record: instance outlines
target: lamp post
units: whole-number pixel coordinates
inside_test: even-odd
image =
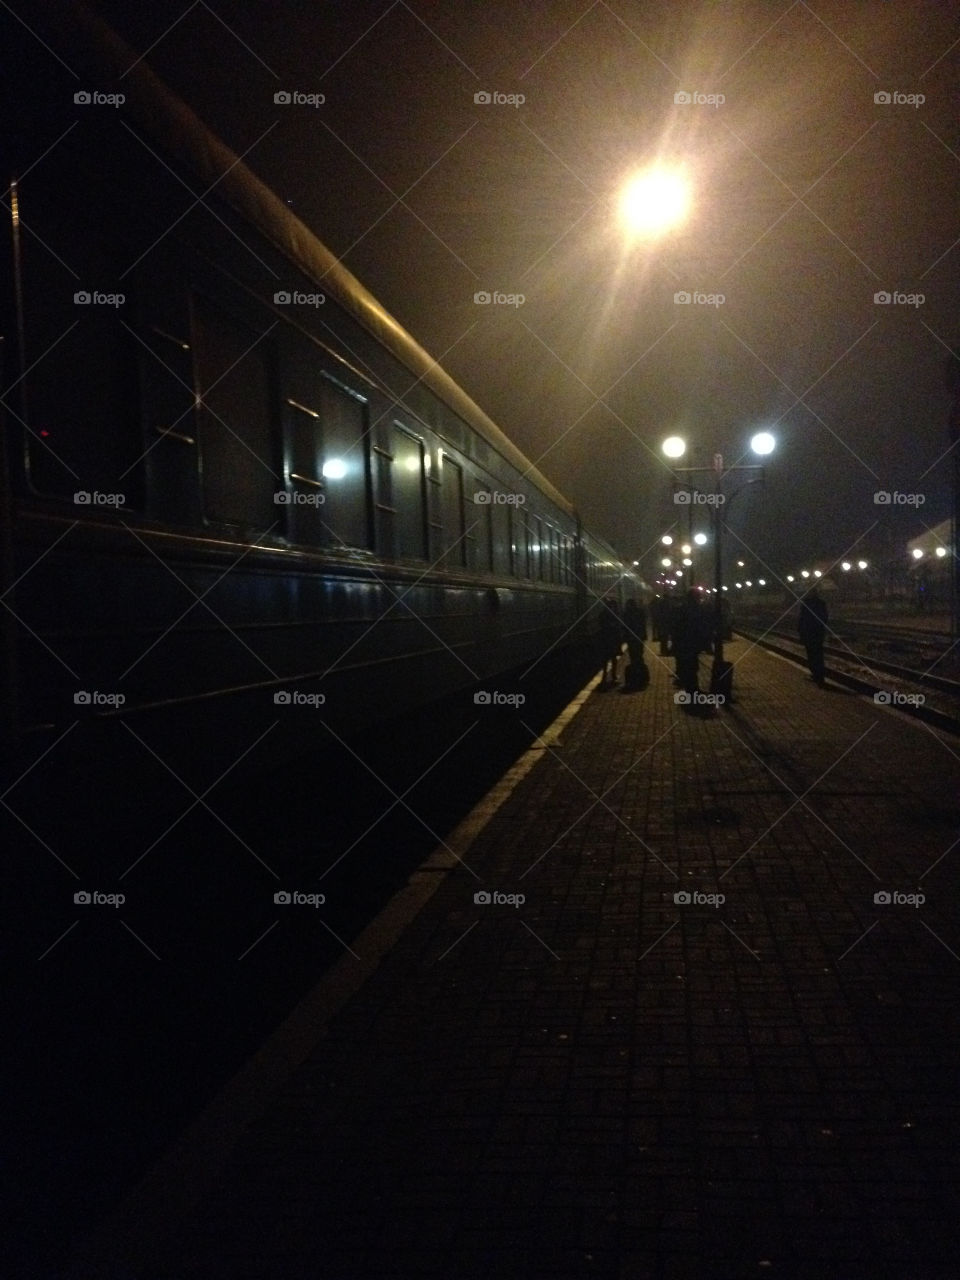
[[[722,695],[727,703],[732,699],[732,664],[725,660],[724,650],[722,537],[724,525],[723,510],[743,489],[763,479],[763,466],[758,464],[725,468],[722,453],[714,453],[712,467],[671,467],[674,478],[691,491],[687,498],[691,505],[697,490],[681,477],[713,473],[713,491],[703,496],[707,501],[711,499],[714,551],[714,589],[713,664],[711,678],[711,693]],[[775,449],[776,441],[769,432],[759,432],[750,441],[751,450],[759,456],[767,456]],[[671,436],[662,443],[662,451],[672,463],[682,457],[686,451],[686,443],[681,437]],[[753,473],[730,495],[724,494],[721,487],[724,476],[733,473]]]

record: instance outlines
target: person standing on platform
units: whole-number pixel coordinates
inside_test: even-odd
[[[602,597],[599,625],[599,638],[601,662],[601,689],[608,687],[607,675],[609,670],[609,686],[617,685],[617,666],[623,644],[623,630],[617,601],[611,597]]]
[[[624,691],[638,691],[646,688],[649,683],[649,675],[644,658],[644,643],[647,637],[647,625],[645,607],[632,597],[626,603],[623,620],[629,663],[624,678]]]
[[[660,656],[667,656],[669,649],[670,617],[670,604],[664,596],[657,595],[652,602],[650,609],[652,628],[652,640],[660,643]]]
[[[818,588],[815,584],[801,600],[798,629],[800,639],[805,648],[811,677],[820,688],[824,687],[825,681],[824,652],[824,643],[828,612],[826,601],[821,596]]]
[[[705,629],[699,593],[691,588],[675,614],[672,646],[676,664],[676,679],[681,689],[692,697],[699,692],[698,684],[699,674],[699,657],[704,641]]]

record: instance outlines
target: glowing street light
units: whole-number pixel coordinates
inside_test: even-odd
[[[661,541],[662,545],[666,546],[670,546],[673,542],[673,538],[670,534],[666,534],[662,536]]]
[[[913,548],[912,555],[915,560],[919,560],[923,558],[924,552],[919,548]]]
[[[621,221],[629,235],[641,239],[656,239],[683,224],[689,213],[691,201],[690,185],[680,168],[654,165],[630,178],[622,190],[619,204]]]
[[[729,503],[746,487],[762,480],[764,471],[763,465],[734,465],[725,469],[722,452],[713,453],[713,466],[671,466],[676,497],[681,487],[687,490],[688,515],[692,516],[692,498],[690,491],[697,492],[693,482],[695,477],[703,473],[713,473],[713,527],[714,593],[716,597],[713,630],[713,669],[711,677],[711,691],[731,698],[733,665],[724,660],[723,644],[725,624],[721,593],[729,588],[722,581],[722,567],[723,503]],[[674,464],[686,453],[686,443],[680,436],[671,436],[661,443],[662,454]],[[751,440],[752,451],[761,456],[770,454],[776,446],[775,438],[768,432],[759,432]],[[704,546],[709,541],[706,534],[693,535],[691,523],[688,527],[688,539],[698,546]],[[739,486],[731,493],[723,488],[725,478],[738,472]],[[681,547],[684,565],[691,566],[692,546],[685,544]],[[734,588],[743,590],[743,582],[737,582]],[[736,563],[741,570],[745,567],[742,560]],[[745,472],[751,478],[743,478]]]

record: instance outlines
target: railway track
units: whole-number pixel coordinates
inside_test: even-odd
[[[941,729],[960,735],[960,682],[886,661],[858,655],[832,646],[824,649],[829,664],[826,673],[829,679],[857,692],[871,695],[886,694],[892,701],[878,705],[894,705],[896,709]],[[804,647],[790,634],[772,629],[762,632],[743,627],[734,627],[736,634],[802,667],[806,667]],[[912,697],[921,694],[925,700],[920,702],[892,703],[893,694]],[[932,706],[926,699],[926,690],[938,694],[938,706]],[[878,672],[894,677],[886,686],[875,677]]]

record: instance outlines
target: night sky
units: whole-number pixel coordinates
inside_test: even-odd
[[[762,488],[752,487],[730,510],[731,529],[749,558],[779,573],[846,554],[875,555],[884,537],[902,543],[950,514],[946,358],[960,342],[960,125],[957,114],[960,14],[940,2],[626,3],[311,3],[275,0],[230,4],[96,0],[98,10],[297,213],[578,507],[586,524],[652,572],[654,544],[680,517],[659,442],[671,432],[688,436],[691,465],[743,459],[751,433],[768,428],[779,439]],[[616,213],[620,189],[633,170],[657,159],[683,164],[693,186],[693,212],[683,228],[650,248],[629,242]],[[322,106],[274,104],[278,90],[325,95]],[[877,506],[877,490],[923,495],[923,505]],[[479,291],[523,296],[522,305],[475,303]],[[679,291],[724,296],[722,304],[674,303]],[[721,103],[675,103],[676,92],[724,97]],[[878,292],[913,296],[913,300],[876,305]],[[477,92],[524,100],[475,102]],[[878,91],[908,100],[875,103]]]

